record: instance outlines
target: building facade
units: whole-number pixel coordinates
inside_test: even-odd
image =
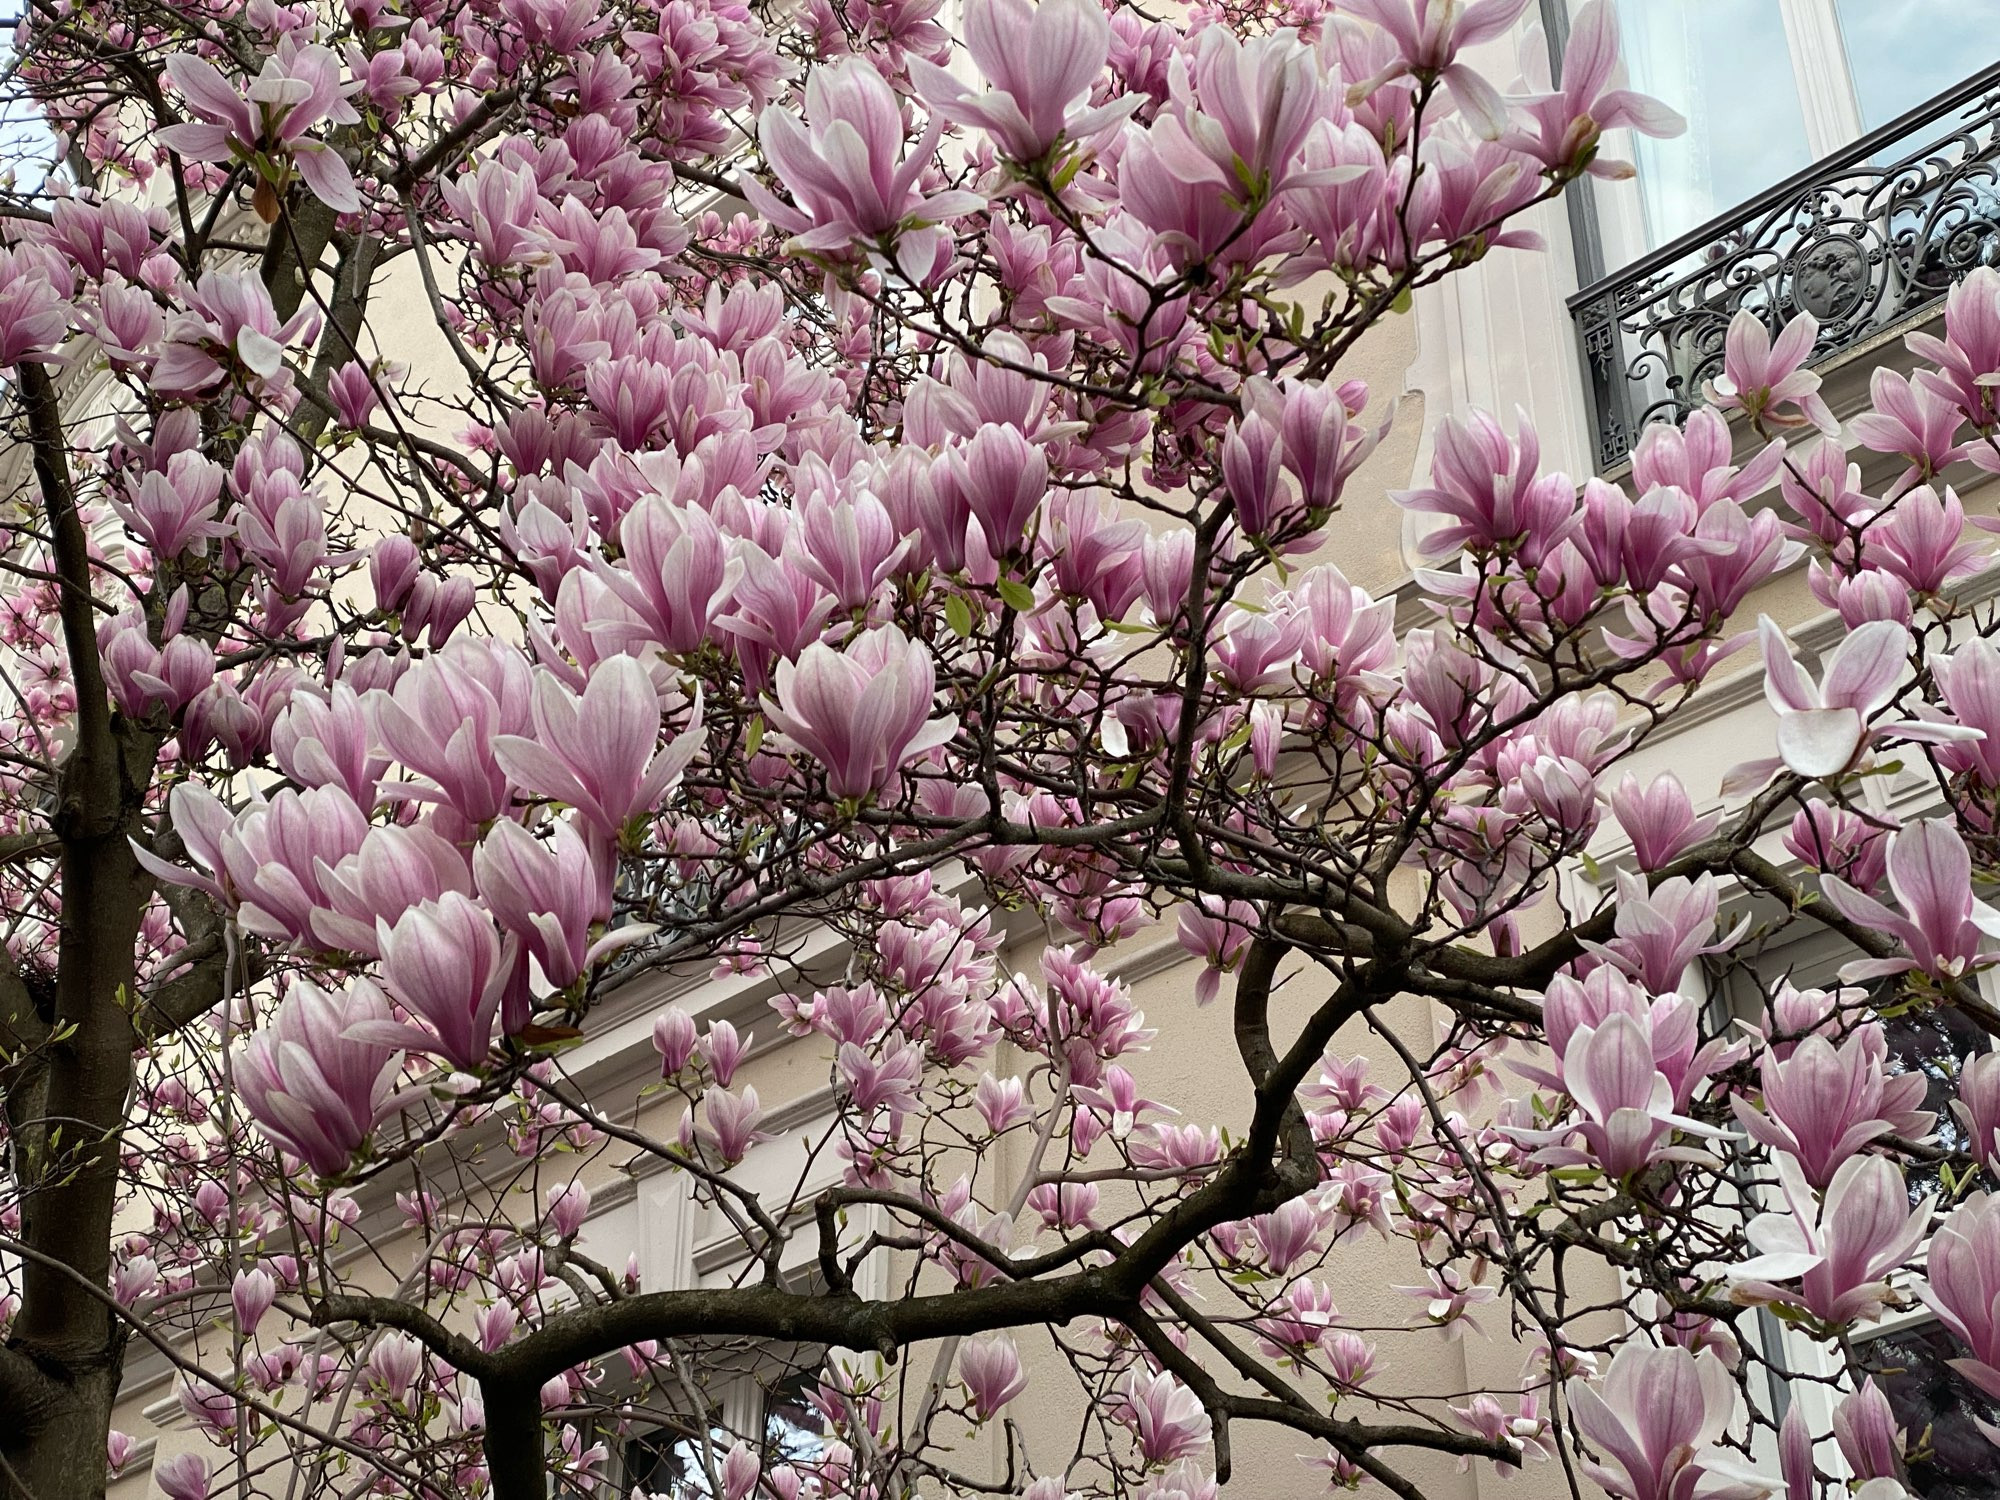
[[[1403,396],[1396,428],[1349,486],[1340,565],[1363,588],[1413,601],[1418,529],[1387,497],[1424,471],[1437,423],[1478,408],[1534,423],[1549,466],[1576,478],[1622,475],[1644,424],[1685,416],[1720,369],[1724,329],[1745,307],[1778,323],[1805,311],[1822,329],[1815,360],[1837,417],[1862,409],[1874,369],[1900,367],[1905,336],[1935,323],[1947,288],[1975,266],[2000,264],[2000,0],[1618,0],[1633,84],[1680,110],[1690,130],[1673,141],[1606,141],[1605,152],[1637,163],[1629,181],[1590,181],[1529,215],[1551,253],[1497,252],[1431,290],[1360,350],[1354,368],[1381,400]],[[774,980],[701,974],[641,978],[617,993],[565,1069],[608,1112],[670,1138],[676,1107],[643,1098],[658,1065],[651,1020],[671,1000],[704,1023],[726,1019],[751,1041],[741,1077],[760,1091],[772,1139],[751,1158],[753,1185],[798,1203],[841,1172],[826,1139],[833,1098],[819,1044],[792,1040],[771,1007]],[[636,1264],[647,1287],[716,1287],[744,1275],[740,1235],[689,1196],[685,1179],[607,1147],[590,1158],[593,1215],[581,1243],[604,1266]],[[1230,1117],[1209,1060],[1230,1046],[1226,1010],[1195,1005],[1200,968],[1174,940],[1170,922],[1127,942],[1107,966],[1161,1030],[1133,1071],[1150,1097],[1202,1121]],[[1913,1473],[1926,1500],[1967,1500],[1994,1493],[1989,1453],[1969,1419],[1985,1408],[1943,1362],[1950,1352],[1922,1316],[1908,1313],[1872,1331],[1887,1390],[1908,1425],[1933,1430],[1935,1459]],[[1746,653],[1632,765],[1675,769],[1703,809],[1723,803],[1723,773],[1773,734],[1754,651]],[[702,1393],[732,1429],[764,1430],[775,1452],[815,1442],[807,1388],[819,1350],[718,1351]],[[1443,1340],[1427,1328],[1380,1336],[1384,1361],[1406,1387],[1447,1396],[1512,1380],[1525,1352],[1495,1326],[1489,1339]],[[606,1421],[601,1471],[606,1492],[705,1495],[682,1434],[646,1435]],[[132,1356],[119,1425],[157,1457],[206,1441],[189,1429],[170,1363],[143,1349]],[[1360,1326],[1408,1325],[1408,1302],[1384,1291],[1409,1277],[1397,1254],[1364,1237],[1351,1248],[1343,1315]],[[1437,1500],[1567,1494],[1560,1465],[1539,1465],[1512,1479],[1438,1460],[1418,1475]],[[1830,650],[1841,628],[1795,568],[1744,606],[1747,620],[1768,613],[1808,649]],[[1322,1494],[1326,1478],[1276,1442],[1239,1455],[1232,1493],[1272,1498]],[[1546,67],[1547,38],[1566,31],[1568,0],[1542,0],[1480,59],[1492,76]],[[1056,1380],[1033,1381],[1017,1419],[1029,1444],[1073,1421]],[[1912,1031],[1897,1042],[1911,1068],[1967,1050],[1968,1039]],[[1006,933],[1000,961],[1033,973],[1047,936],[1024,930]],[[1759,958],[1805,982],[1829,961],[1802,945]],[[450,354],[422,343],[395,352],[449,389]],[[1628,855],[1610,822],[1595,851],[1596,879],[1608,883]],[[1994,498],[1972,468],[1954,477],[1969,509],[1992,511]],[[1893,474],[1895,459],[1856,451],[1871,491]],[[158,1493],[137,1461],[113,1493]],[[412,287],[409,314],[384,324],[421,330],[429,315]],[[999,1430],[983,1435],[995,1474],[1008,1460]],[[1969,598],[2000,591],[2000,577],[1967,583]],[[1357,1034],[1336,1046],[1365,1056],[1373,1039]],[[383,1200],[363,1207],[388,1225],[396,1208]],[[509,1192],[499,1168],[480,1191]],[[1722,981],[1713,1003],[1740,1004]]]

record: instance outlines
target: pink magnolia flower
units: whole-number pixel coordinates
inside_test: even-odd
[[[1786,1211],[1758,1214],[1745,1233],[1758,1256],[1722,1267],[1738,1301],[1753,1305],[1774,1302],[1802,1307],[1827,1324],[1844,1324],[1878,1315],[1891,1295],[1885,1277],[1905,1264],[1923,1240],[1936,1195],[1912,1210],[1901,1169],[1883,1156],[1850,1156],[1835,1174],[1822,1203],[1817,1202],[1795,1159],[1781,1153],[1776,1159]],[[1777,1284],[1798,1281],[1797,1292]]]
[[[1697,819],[1685,788],[1675,774],[1665,771],[1641,789],[1636,777],[1628,773],[1608,795],[1613,814],[1633,843],[1634,856],[1641,870],[1651,872],[1661,868],[1711,836],[1720,822],[1720,809]]]
[[[958,1357],[959,1375],[971,1400],[976,1420],[988,1421],[1025,1389],[1028,1383],[1012,1339],[1004,1332],[972,1340],[962,1345]]]
[[[1009,158],[1024,165],[1042,161],[1059,138],[1082,139],[1131,112],[1143,100],[1135,94],[1101,110],[1079,110],[1103,69],[1111,45],[1111,27],[1097,0],[971,0],[964,10],[965,44],[975,66],[991,88],[976,95],[945,70],[917,56],[909,59],[911,78],[923,98],[942,119],[984,129]]]
[[[437,791],[417,793],[447,803],[469,823],[478,825],[498,816],[511,805],[510,784],[495,748],[497,740],[529,728],[534,679],[519,649],[489,638],[456,642],[414,664],[389,690],[374,689],[362,699],[377,743],[400,763],[430,780]]]
[[[2000,1199],[1981,1191],[1970,1196],[1948,1217],[1930,1241],[1925,1266],[1926,1284],[1918,1289],[1921,1298],[1971,1351],[1971,1357],[1952,1360],[1951,1365],[1991,1396],[2000,1397]]]
[[[1886,870],[1887,838],[1891,828],[1850,810],[1815,800],[1795,815],[1782,839],[1785,849],[1809,868],[1822,873],[1834,873],[1865,892],[1876,888]],[[1961,746],[1944,746],[1941,750],[1955,750]]]
[[[425,1362],[424,1348],[413,1338],[400,1333],[388,1333],[379,1338],[370,1354],[366,1367],[370,1383],[379,1394],[391,1401],[403,1401],[422,1374]]]
[[[1112,1413],[1134,1430],[1142,1457],[1148,1464],[1165,1464],[1194,1454],[1209,1443],[1212,1427],[1207,1412],[1191,1391],[1163,1370],[1147,1375],[1136,1369],[1129,1372],[1112,1401]]]
[[[277,1285],[270,1272],[260,1267],[238,1272],[233,1279],[231,1290],[231,1302],[238,1326],[246,1337],[254,1333],[275,1300]]]
[[[1819,780],[1836,776],[1850,768],[1874,738],[1885,735],[1924,742],[1978,738],[1979,731],[1958,725],[1903,719],[1872,722],[1893,700],[1907,664],[1911,640],[1909,630],[1892,621],[1870,621],[1849,632],[1828,658],[1822,684],[1814,684],[1797,663],[1783,631],[1767,617],[1760,616],[1759,627],[1766,673],[1765,697],[1777,714],[1778,762],[1757,762],[1730,772],[1731,785],[1739,789],[1760,773],[1766,778],[1778,763],[1800,775]]]
[[[730,1447],[721,1464],[722,1500],[748,1500],[755,1489],[761,1470],[760,1462],[745,1442],[739,1440]]]
[[[1820,877],[1824,897],[1844,918],[1895,937],[1908,951],[1911,957],[1854,961],[1841,970],[1843,980],[1852,982],[1916,969],[1937,978],[1955,978],[1992,958],[1981,940],[1984,934],[2000,935],[2000,914],[1972,894],[1970,854],[1956,828],[1946,821],[1925,819],[1913,823],[1888,837],[1887,874],[1890,889],[1903,910],[1900,914],[1833,875]]]
[[[360,849],[370,833],[366,818],[341,788],[282,789],[267,802],[254,802],[236,815],[196,782],[182,782],[170,794],[169,807],[174,826],[196,864],[212,873],[205,875],[169,864],[135,845],[138,861],[159,879],[208,891],[233,908],[246,930],[277,941],[297,941],[316,946],[338,946],[320,935],[319,922],[327,910],[322,884],[325,874]]]
[[[162,1458],[153,1467],[152,1476],[166,1500],[210,1500],[210,1467],[207,1459],[197,1452],[185,1451]]]
[[[865,630],[842,652],[815,641],[794,661],[778,664],[774,704],[765,699],[767,716],[780,734],[823,767],[829,792],[838,799],[865,798],[884,791],[906,763],[949,741],[958,727],[956,715],[928,718],[935,691],[934,669],[928,649],[891,625]]]
[[[344,681],[332,683],[324,698],[305,692],[294,693],[271,725],[271,754],[286,775],[302,786],[339,785],[364,813],[376,808],[378,783],[389,761],[371,742],[365,710],[354,688]]]
[[[815,490],[794,508],[800,523],[787,550],[787,560],[832,595],[835,606],[846,614],[867,607],[884,581],[894,575],[912,545],[910,539],[900,534],[886,507],[873,495],[864,491],[851,499],[831,499]]]
[[[1918,595],[1935,594],[1949,582],[1976,570],[1986,562],[1987,547],[1963,537],[1967,517],[1955,492],[1948,485],[1941,495],[1929,484],[1909,488],[1869,524],[1863,535],[1863,562],[1888,573]]]
[[[1967,1135],[1967,1148],[1975,1158],[1990,1170],[2000,1169],[2000,1051],[1969,1054],[1961,1064],[1957,1085],[1957,1097],[1949,1106]]]
[[[1618,877],[1613,939],[1604,944],[1585,942],[1585,948],[1637,979],[1649,992],[1669,992],[1679,987],[1688,966],[1700,957],[1732,947],[1747,925],[1747,918],[1719,940],[1714,936],[1719,900],[1715,878],[1707,872],[1695,878],[1678,876],[1660,882],[1649,890],[1643,878],[1621,870]]]
[[[10,369],[25,363],[58,364],[56,351],[68,335],[71,306],[55,286],[46,267],[8,250],[0,250],[0,368]],[[107,312],[121,300],[107,289]],[[149,333],[154,316],[143,315]]]
[[[402,1054],[376,1041],[349,1037],[347,1032],[363,1023],[390,1020],[389,1003],[371,981],[355,978],[344,989],[330,992],[302,979],[293,983],[269,1024],[256,1031],[238,1054],[234,1069],[235,1086],[248,1112],[267,1136],[324,1178],[344,1171],[353,1154],[392,1107],[391,1093]]]
[[[279,322],[267,288],[253,271],[206,270],[188,298],[189,310],[175,315],[166,324],[164,353],[152,372],[153,387],[169,395],[190,395],[204,391],[225,377],[224,359],[273,387],[284,368],[285,347],[297,338],[310,340],[320,318],[310,301],[284,323]]]
[[[1856,440],[1872,451],[1902,456],[1909,466],[1892,487],[1892,495],[1916,483],[1930,481],[1967,452],[1954,441],[1964,417],[1950,399],[1883,366],[1878,366],[1871,377],[1869,410],[1855,417],[1849,425]]]
[[[1522,563],[1537,564],[1583,522],[1573,484],[1561,474],[1538,475],[1539,439],[1524,412],[1517,413],[1518,439],[1509,439],[1497,420],[1481,411],[1464,418],[1447,418],[1438,428],[1431,486],[1397,493],[1392,497],[1407,510],[1444,516],[1451,523],[1424,537],[1424,554],[1439,558],[1459,549],[1518,551]]]
[[[1664,422],[1647,423],[1632,454],[1632,485],[1642,495],[1665,485],[1680,489],[1692,499],[1701,515],[1725,499],[1747,504],[1765,491],[1781,471],[1786,457],[1785,443],[1776,439],[1739,466],[1735,462],[1735,444],[1727,419],[1710,406],[1698,407],[1682,426]]]
[[[137,1450],[137,1440],[130,1435],[117,1429],[111,1429],[107,1434],[106,1454],[108,1467],[114,1477],[130,1462]]]
[[[1220,189],[1222,205],[1246,195],[1251,203],[1282,192],[1303,179],[1294,170],[1301,147],[1315,124],[1331,112],[1336,92],[1316,51],[1288,30],[1242,38],[1230,27],[1209,27],[1196,32],[1186,57],[1177,57],[1169,69],[1170,107],[1158,115],[1146,141],[1169,177],[1208,199],[1207,189]],[[1304,181],[1361,175],[1358,168]],[[1243,213],[1237,208],[1229,216],[1240,222]]]
[[[380,403],[380,396],[369,367],[351,359],[328,378],[328,395],[334,406],[336,421],[343,430],[358,431],[365,427]]]
[[[540,840],[518,823],[501,818],[474,850],[472,864],[477,891],[505,930],[517,935],[550,989],[563,990],[610,953],[650,935],[651,927],[629,923],[592,941],[592,928],[611,916],[611,859],[595,853],[568,819],[554,820],[548,841]],[[502,1026],[513,1031],[526,1016],[506,1016]]]
[[[477,1071],[492,1046],[494,1026],[503,994],[513,975],[520,939],[511,933],[504,941],[485,912],[465,895],[452,890],[431,901],[412,906],[393,925],[378,917],[381,982],[390,995],[429,1027],[429,1032],[405,1026],[395,1044],[420,1052],[435,1052],[460,1071]]]
[[[1685,129],[1685,119],[1657,99],[1627,89],[1619,53],[1616,12],[1611,0],[1589,0],[1574,13],[1563,58],[1560,89],[1532,94],[1521,104],[1535,130],[1515,129],[1502,134],[1502,142],[1526,153],[1550,168],[1568,168],[1589,154],[1589,172],[1594,176],[1619,178],[1633,175],[1629,164],[1595,157],[1602,132],[1623,127],[1652,137],[1672,137]],[[1538,55],[1533,61],[1546,81],[1546,65]]]
[[[452,893],[471,894],[472,884],[464,852],[425,823],[369,826],[358,851],[343,857],[329,868],[316,867],[322,904],[310,914],[312,935],[324,947],[366,955],[379,955],[383,924],[395,925],[409,909]]]
[[[955,190],[925,197],[916,186],[930,164],[945,123],[936,118],[918,144],[899,162],[904,135],[900,103],[885,79],[865,59],[852,57],[812,68],[806,79],[804,121],[774,104],[759,117],[758,133],[763,152],[798,206],[787,205],[750,177],[743,178],[746,196],[757,212],[777,227],[794,235],[796,248],[806,251],[841,251],[858,241],[876,245],[913,226],[934,225],[980,206],[978,195]]]
[[[763,1113],[755,1087],[746,1087],[740,1095],[718,1088],[709,1089],[701,1104],[701,1124],[694,1124],[692,1114],[685,1117],[683,1130],[715,1153],[723,1163],[732,1165],[744,1157],[751,1146],[771,1138],[758,1129]]]
[[[966,515],[976,524],[989,555],[1001,559],[1018,550],[1048,490],[1049,466],[1045,452],[1011,425],[988,423],[979,427],[969,440],[951,445],[931,467],[933,494],[939,506],[952,506],[952,516],[943,522],[943,534],[933,537],[942,563],[955,568],[952,559],[964,552]]]
[[[496,761],[518,787],[569,804],[604,838],[615,841],[623,836],[630,819],[653,811],[699,750],[702,742],[699,696],[687,729],[656,753],[662,715],[658,691],[644,665],[630,656],[616,656],[597,664],[579,698],[549,672],[537,672],[532,707],[536,738],[501,734],[491,744]]]
[[[1951,289],[1946,302],[1944,338],[1926,332],[1908,335],[1904,341],[1911,352],[1935,369],[1921,370],[1915,377],[1917,384],[1953,402],[1961,414],[1977,428],[1988,429],[1996,423],[1996,387],[2000,387],[2000,272],[1981,265]],[[1992,450],[1983,444],[1973,444],[1968,455],[1980,468],[1993,468]]]
[[[1621,1345],[1601,1381],[1569,1380],[1567,1390],[1575,1427],[1601,1458],[1584,1460],[1584,1471],[1609,1494],[1624,1500],[1691,1500],[1699,1485],[1703,1494],[1722,1496],[1731,1492],[1716,1482],[1736,1478],[1735,1467],[1718,1445],[1736,1408],[1736,1388],[1730,1372],[1712,1351],[1695,1354],[1681,1347],[1652,1347],[1635,1340]]]
[[[1203,894],[1196,904],[1182,905],[1177,916],[1177,940],[1185,952],[1204,960],[1204,968],[1196,983],[1196,1002],[1204,1006],[1214,1000],[1223,974],[1232,971],[1258,926],[1259,914],[1251,904]]]
[[[546,1194],[547,1204],[544,1220],[550,1232],[559,1240],[571,1240],[578,1234],[588,1216],[591,1204],[591,1192],[582,1182],[574,1180],[552,1186]]]
[[[1785,326],[1774,344],[1764,319],[1753,310],[1740,308],[1730,323],[1725,340],[1723,375],[1708,384],[1706,395],[1719,410],[1741,410],[1754,422],[1760,419],[1777,428],[1811,425],[1831,438],[1840,427],[1819,392],[1820,376],[1804,368],[1818,336],[1818,323],[1809,313],[1797,313]],[[1784,411],[1785,407],[1797,407],[1796,414]]]
[[[1951,775],[1968,775],[1983,786],[2000,786],[2000,649],[1984,637],[1974,636],[1948,655],[1934,654],[1929,663],[1944,706],[1953,721],[1980,734],[1938,745],[1934,753],[1939,762]]]
[[[1596,1026],[1578,1027],[1560,1056],[1562,1087],[1577,1104],[1577,1114],[1550,1131],[1513,1130],[1522,1143],[1540,1145],[1534,1158],[1553,1165],[1594,1165],[1613,1178],[1621,1180],[1657,1160],[1707,1160],[1697,1149],[1670,1144],[1675,1132],[1713,1136],[1721,1132],[1676,1113],[1674,1084],[1657,1064],[1651,1021],[1618,1011]],[[1562,1144],[1580,1138],[1581,1145]]]
[[[214,65],[192,54],[178,54],[165,61],[165,74],[200,120],[163,129],[158,136],[168,147],[194,160],[228,162],[271,149],[289,156],[315,196],[339,213],[356,213],[362,208],[350,171],[338,152],[325,142],[308,139],[306,134],[323,123],[352,126],[362,119],[347,98],[361,87],[361,80],[343,81],[340,59],[327,47],[301,43],[288,33],[242,93],[229,83]]]
[[[1870,1376],[1859,1391],[1846,1396],[1834,1407],[1833,1430],[1839,1448],[1855,1477],[1861,1480],[1899,1480],[1903,1473],[1904,1446],[1899,1423],[1887,1397]]]
[[[1935,1116],[1921,1109],[1928,1083],[1923,1072],[1886,1075],[1883,1065],[1885,1046],[1879,1030],[1863,1030],[1836,1047],[1822,1036],[1808,1036],[1783,1061],[1768,1055],[1761,1062],[1762,1110],[1755,1108],[1740,1094],[1729,1099],[1738,1121],[1753,1138],[1797,1159],[1805,1179],[1815,1188],[1826,1189],[1842,1165],[1866,1144],[1889,1133],[1913,1140],[1927,1136]]]
[[[226,472],[221,467],[193,450],[174,453],[164,471],[149,470],[121,497],[113,495],[112,507],[158,559],[173,559],[184,553],[205,557],[210,540],[231,535],[232,526],[215,518]]]
[[[755,1033],[741,1034],[729,1020],[714,1020],[695,1052],[707,1066],[715,1082],[725,1088],[730,1087],[736,1072],[754,1043]]]
[[[668,1006],[655,1020],[653,1031],[653,1044],[662,1057],[662,1077],[673,1077],[685,1069],[695,1053],[698,1039],[696,1025],[692,1017],[680,1006]]]
[[[1365,98],[1391,79],[1408,74],[1440,79],[1474,131],[1497,138],[1507,126],[1507,105],[1489,81],[1457,57],[1461,51],[1504,34],[1527,6],[1528,0],[1409,0],[1353,0],[1352,12],[1382,27],[1394,44],[1395,60],[1377,76],[1353,84],[1351,94]]]
[[[710,637],[717,617],[725,611],[746,566],[732,551],[713,518],[698,506],[678,503],[664,494],[654,494],[639,502],[621,520],[617,534],[625,554],[623,567],[599,560],[596,569],[603,582],[652,630],[654,640],[672,654],[696,652]]]

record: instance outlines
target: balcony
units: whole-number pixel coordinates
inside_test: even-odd
[[[1938,305],[1955,282],[1980,265],[2000,265],[2000,64],[1995,64],[1743,204],[1578,292],[1568,303],[1579,341],[1600,471],[1622,465],[1645,423],[1682,420],[1702,399],[1703,383],[1720,374],[1727,325],[1739,310],[1750,309],[1774,328],[1805,311],[1821,325],[1811,362],[1821,364]]]

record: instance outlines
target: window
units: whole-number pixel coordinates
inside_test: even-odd
[[[1668,141],[1622,138],[1608,144],[1611,154],[1635,161],[1638,176],[1630,182],[1594,185],[1607,269],[1616,269],[1750,200],[1765,189],[1888,123],[2000,57],[2000,0],[1615,0],[1632,86],[1663,100],[1687,117],[1687,133]]]
[[[1909,1474],[1912,1491],[1923,1500],[1987,1500],[1996,1493],[1993,1445],[1977,1427],[1977,1420],[2000,1424],[2000,1408],[1947,1363],[1964,1352],[1940,1324],[1927,1314],[1870,1337],[1856,1349],[1861,1362],[1871,1371],[1910,1440]]]
[[[628,1434],[618,1446],[618,1472],[611,1493],[624,1498],[636,1488],[656,1500],[712,1500],[708,1469],[740,1438],[761,1433],[758,1457],[763,1468],[812,1460],[824,1452],[823,1428],[810,1398],[817,1381],[818,1365],[816,1361],[795,1365],[765,1385],[752,1376],[698,1381],[706,1393],[719,1383],[720,1391],[709,1398],[707,1443],[692,1417]]]
[[[2000,1425],[2000,1406],[1952,1369],[1949,1362],[1966,1352],[1925,1307],[1915,1306],[1856,1329],[1849,1340],[1856,1365],[1876,1379],[1908,1440],[1910,1492],[1920,1500],[1990,1500],[2000,1489],[1994,1478],[1994,1447],[1977,1426],[1980,1421]],[[1964,1146],[1963,1133],[1950,1109],[1961,1059],[1988,1046],[1984,1034],[1954,1010],[1909,1011],[1884,1018],[1889,1072],[1923,1072],[1929,1081],[1924,1108],[1935,1112],[1938,1143],[1950,1149]],[[1784,933],[1779,943],[1728,967],[1719,989],[1731,1014],[1754,1020],[1762,1009],[1762,988],[1782,975],[1800,988],[1838,986],[1836,970],[1852,953],[1800,924]],[[1779,1319],[1766,1314],[1758,1319],[1759,1342],[1784,1348],[1783,1364],[1790,1370],[1831,1374],[1823,1346],[1792,1336]],[[1912,1204],[1940,1190],[1938,1174],[1915,1163],[1904,1164]],[[1825,1432],[1828,1409],[1808,1412],[1815,1429]],[[1800,1386],[1806,1400],[1824,1401],[1823,1388]],[[1877,981],[1882,998],[1894,993],[1897,980]]]

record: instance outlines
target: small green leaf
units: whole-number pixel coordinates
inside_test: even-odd
[[[1020,581],[1009,578],[1001,578],[995,586],[1003,601],[1017,612],[1024,613],[1032,611],[1035,605],[1035,598],[1032,589]]]
[[[968,638],[972,635],[973,623],[970,606],[962,596],[954,594],[947,597],[945,605],[946,623],[954,634],[961,638]]]
[[[1407,314],[1413,305],[1413,295],[1412,290],[1406,287],[1399,292],[1390,304],[1390,309],[1394,314]]]
[[[766,725],[761,713],[752,717],[747,729],[744,755],[746,759],[753,757],[758,753],[766,733]]]

